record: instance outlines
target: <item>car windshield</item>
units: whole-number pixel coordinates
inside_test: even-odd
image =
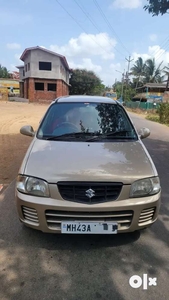
[[[124,139],[126,140],[137,139],[137,135],[134,128],[127,115],[124,109],[120,105],[109,103],[66,103],[58,103],[56,102],[50,106],[41,124],[37,133],[37,138],[42,139],[53,139],[57,140],[61,139],[68,140],[73,139],[82,141],[106,139]]]

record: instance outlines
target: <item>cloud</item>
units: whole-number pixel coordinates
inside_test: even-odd
[[[151,41],[156,41],[157,39],[157,35],[155,34],[151,34],[149,37]]]
[[[17,43],[7,43],[6,47],[9,49],[13,50],[14,49],[20,49],[21,47],[21,45]]]
[[[83,58],[82,61],[83,62],[79,64],[72,61],[69,62],[69,64],[70,68],[74,69],[77,68],[90,70],[95,72],[98,73],[102,71],[102,67],[100,65],[94,64],[90,58]]]
[[[120,74],[124,71],[120,63],[110,64],[108,62],[105,64],[100,65],[98,64],[93,63],[91,59],[87,58],[83,58],[81,63],[77,63],[74,61],[69,61],[69,64],[71,68],[84,68],[88,70],[91,70],[95,72],[97,76],[99,76],[105,85],[112,86],[115,82],[115,78],[117,81],[121,81],[121,79],[122,75]],[[116,70],[120,71],[121,73],[119,73]]]
[[[71,38],[67,44],[62,46],[55,45],[51,45],[50,48],[51,50],[71,58],[72,57],[83,57],[100,56],[100,58],[107,60],[110,59],[114,59],[114,53],[113,51],[116,44],[117,43],[115,39],[108,37],[110,36],[106,33],[92,34],[81,33],[77,38]]]
[[[138,57],[142,57],[144,61],[145,60],[150,58],[154,58],[156,62],[157,65],[161,62],[163,61],[163,66],[164,66],[168,65],[169,59],[169,51],[164,51],[166,50],[162,48],[158,45],[153,45],[155,46],[149,46],[147,52],[148,53],[140,53],[134,52],[132,55],[133,59],[134,57],[134,62]]]
[[[114,0],[111,6],[111,8],[129,9],[136,9],[142,6],[142,0]]]
[[[145,60],[146,60],[152,57],[151,56],[149,53],[141,53],[133,52],[132,54],[132,58],[135,60],[132,62],[134,64],[136,60],[140,57],[142,57],[144,61]]]

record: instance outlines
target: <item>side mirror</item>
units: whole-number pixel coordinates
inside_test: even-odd
[[[147,128],[141,128],[139,132],[139,137],[142,139],[147,138],[150,134],[150,130]]]
[[[24,135],[33,137],[35,134],[35,132],[32,126],[28,125],[27,126],[23,126],[20,130],[20,133]]]

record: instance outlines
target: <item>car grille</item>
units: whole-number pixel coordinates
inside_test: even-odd
[[[37,212],[34,208],[30,208],[28,207],[22,206],[22,211],[24,219],[30,223],[33,223],[35,226],[35,224],[37,225],[39,224],[39,220],[38,217]]]
[[[143,223],[146,223],[152,221],[154,217],[155,211],[155,207],[151,208],[145,209],[141,212],[139,220],[139,225],[143,225]]]
[[[87,212],[81,211],[83,212],[71,211],[66,211],[50,210],[46,210],[45,212],[47,224],[50,229],[60,229],[61,227],[61,222],[64,221],[79,221],[83,222],[87,221],[92,222],[117,222],[118,224],[118,228],[121,229],[126,229],[130,227],[132,221],[133,215],[133,211],[120,211],[92,212]]]
[[[117,199],[121,191],[122,187],[122,183],[99,183],[93,182],[95,183],[89,182],[58,182],[57,186],[62,197],[65,200],[83,203],[88,204],[92,204],[105,202],[115,200]],[[89,198],[87,195],[88,192]],[[91,199],[90,195],[92,195]]]

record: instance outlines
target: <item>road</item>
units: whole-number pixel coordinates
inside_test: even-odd
[[[150,228],[141,233],[123,234],[115,236],[70,236],[46,234],[24,227],[18,220],[14,202],[14,181],[0,197],[0,300],[89,300],[102,299],[100,300],[118,299],[133,300],[138,299],[142,300],[153,299],[158,300],[169,299],[169,205],[168,196],[169,174],[169,128],[143,119],[143,117],[131,113],[131,116],[137,128],[142,127],[149,127],[152,133],[144,142],[150,153],[155,163],[161,179],[161,184],[163,189],[162,196],[162,203],[158,221]],[[145,291],[142,286],[136,289],[132,288],[129,284],[129,280],[131,276],[136,275],[143,277],[143,273],[152,278],[157,278],[157,286],[148,286]]]

